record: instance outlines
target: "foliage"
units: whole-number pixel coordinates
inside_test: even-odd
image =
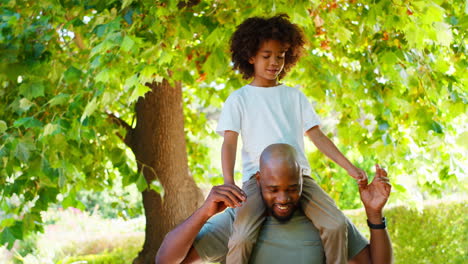
[[[71,257],[67,258],[62,261],[57,262],[57,264],[71,264],[76,263],[103,264],[124,264],[131,263],[134,258],[138,253],[139,248],[130,246],[131,247],[119,248],[111,252],[107,252],[98,254],[81,256],[77,257]]]
[[[81,212],[75,209],[70,209],[63,211],[50,210],[44,214],[44,219],[46,224],[44,233],[34,233],[26,238],[22,241],[18,241],[13,249],[14,254],[13,263],[56,263],[61,261],[68,263],[73,259],[80,258],[83,260],[92,259],[96,261],[100,260],[119,259],[120,263],[131,263],[132,258],[135,258],[143,243],[144,229],[144,219],[140,217],[132,220],[124,221],[121,219],[105,219],[98,215],[92,215]],[[2,263],[8,261],[0,259]],[[103,256],[91,256],[98,254]]]
[[[307,95],[318,102],[316,109],[322,117],[336,116],[329,132],[351,157],[368,168],[374,161],[388,165],[396,191],[406,192],[402,199],[423,192],[440,195],[453,189],[465,188],[463,175],[466,170],[467,96],[466,26],[468,21],[463,9],[464,1],[406,1],[402,0],[298,1],[291,5],[290,1],[151,1],[104,1],[100,0],[28,1],[3,0],[0,9],[0,216],[0,243],[12,246],[14,240],[24,238],[27,233],[43,229],[40,213],[48,208],[49,204],[59,202],[65,207],[85,208],[75,197],[81,189],[100,191],[114,185],[121,175],[124,187],[138,180],[134,158],[121,140],[125,131],[109,122],[108,115],[115,115],[133,125],[135,101],[148,91],[146,83],[166,79],[171,83],[181,81],[184,86],[184,110],[190,169],[198,181],[218,182],[219,173],[212,164],[204,139],[215,134],[209,120],[229,94],[246,82],[230,69],[227,42],[236,25],[249,16],[288,13],[293,21],[301,25],[310,41],[306,55],[284,81],[291,85],[300,84]],[[324,183],[329,191],[339,194],[341,190],[348,190],[348,183],[339,176]],[[320,173],[336,169],[322,158],[311,159],[313,167]],[[353,207],[356,199],[354,195],[347,206]],[[139,184],[140,191],[147,186]]]
[[[77,193],[76,198],[79,201],[83,203],[86,211],[90,211],[99,215],[104,218],[123,218],[125,219],[137,217],[143,214],[143,205],[141,201],[141,193],[139,193],[135,185],[131,185],[124,187],[122,186],[121,181],[116,181],[114,185],[99,192],[97,192],[90,190],[82,190]]]
[[[427,204],[419,211],[414,208],[410,208],[406,206],[398,206],[385,209],[385,215],[387,220],[388,230],[393,246],[395,263],[453,263],[455,264],[468,262],[468,239],[466,235],[468,231],[468,221],[466,217],[468,214],[468,205],[466,199],[454,201],[442,201],[435,203]],[[365,233],[369,238],[369,231],[365,221],[366,218],[364,210],[359,210],[354,212],[345,212],[361,232]]]

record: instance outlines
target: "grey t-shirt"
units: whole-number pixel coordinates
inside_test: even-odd
[[[325,256],[318,230],[306,216],[299,209],[290,221],[283,223],[278,222],[274,217],[267,217],[261,230],[250,259],[250,263],[293,263],[297,264],[306,263],[325,263]],[[228,251],[227,244],[232,231],[232,224],[235,216],[233,209],[227,209],[226,211],[211,218],[203,227],[195,239],[194,246],[202,260],[208,262],[224,262],[226,255]],[[347,219],[348,227],[348,255],[350,259],[363,250],[368,244],[368,240],[359,232],[349,219]]]

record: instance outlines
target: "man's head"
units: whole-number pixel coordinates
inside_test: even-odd
[[[291,218],[298,205],[302,190],[302,181],[301,170],[297,160],[297,155],[295,149],[291,146],[287,144],[272,144],[263,151],[260,158],[260,170],[256,175],[257,182],[259,186],[263,200],[269,214],[270,214],[280,221],[286,221]]]
[[[287,72],[296,64],[300,57],[305,43],[305,37],[303,32],[297,25],[290,22],[289,17],[285,14],[280,14],[270,18],[252,17],[247,19],[239,25],[230,40],[230,49],[232,56],[233,68],[240,71],[245,79],[248,79],[255,76],[255,63],[251,60],[258,55],[264,55],[259,53],[266,42],[275,41],[284,49],[284,55],[282,59],[284,66],[278,74],[279,79],[283,78]]]

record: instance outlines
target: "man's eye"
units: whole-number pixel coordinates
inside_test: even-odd
[[[280,59],[284,59],[284,56],[279,56],[276,58]]]
[[[267,59],[271,56],[263,56],[263,58]]]

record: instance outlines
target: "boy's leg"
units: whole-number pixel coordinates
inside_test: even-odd
[[[348,252],[347,229],[346,220],[344,215],[335,204],[332,198],[328,196],[313,179],[309,176],[303,176],[303,190],[301,200],[301,205],[304,212],[317,228],[319,230],[326,258],[326,264],[334,264],[338,263],[343,264],[348,262]]]
[[[251,177],[248,181],[243,184],[243,189],[247,196],[247,199],[242,206],[236,209],[236,214],[233,226],[232,234],[227,245],[229,250],[226,259],[226,264],[239,264],[248,263],[254,245],[257,239],[260,228],[264,220],[264,213],[265,209],[255,177]]]

